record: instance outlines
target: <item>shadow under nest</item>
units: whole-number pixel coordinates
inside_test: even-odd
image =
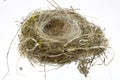
[[[108,46],[108,40],[106,39],[104,34],[100,27],[86,20],[84,17],[77,13],[73,11],[69,10],[62,9],[60,10],[52,10],[36,11],[30,14],[21,25],[21,31],[19,40],[20,40],[19,46],[19,50],[21,55],[26,57],[33,62],[36,63],[54,64],[61,65],[69,64],[69,63],[77,61],[79,63],[78,66],[79,71],[86,76],[89,72],[90,67],[92,66],[92,62],[97,58],[103,55]]]

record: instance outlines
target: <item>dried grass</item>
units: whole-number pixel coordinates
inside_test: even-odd
[[[36,11],[29,15],[26,19],[21,26],[21,31],[19,41],[20,39],[19,47],[19,51],[21,55],[26,57],[33,62],[37,64],[39,63],[52,64],[62,65],[69,64],[76,61],[79,62],[78,67],[79,71],[86,76],[89,72],[90,67],[91,67],[94,60],[98,57],[102,56],[108,46],[108,40],[106,39],[104,34],[100,27],[88,21],[81,15],[77,13],[70,9],[71,10],[63,9],[57,9],[53,10],[37,11]]]

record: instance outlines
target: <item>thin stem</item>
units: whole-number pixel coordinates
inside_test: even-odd
[[[8,70],[4,77],[2,79],[4,80],[7,75],[9,74],[10,70],[9,66],[9,62],[8,58],[11,47],[13,42],[18,34],[19,30],[20,32],[20,27],[17,32],[13,38],[10,44],[8,49],[6,58],[7,62],[7,70]]]
[[[45,80],[46,80],[46,64],[44,64],[44,76]]]

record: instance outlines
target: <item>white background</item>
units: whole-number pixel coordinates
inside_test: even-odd
[[[77,69],[77,65],[73,64],[67,65],[63,67],[53,71],[47,73],[47,80],[120,80],[120,35],[119,37],[120,33],[120,1],[118,0],[54,0],[63,8],[70,8],[70,6],[74,6],[72,7],[76,9],[81,9],[75,12],[78,12],[82,14],[82,15],[87,17],[87,18],[91,19],[91,21],[97,24],[103,29],[105,28],[106,29],[105,31],[106,35],[110,42],[109,42],[112,49],[113,50],[109,51],[109,54],[113,55],[114,54],[115,55],[113,61],[107,66],[106,67],[101,65],[99,66],[93,66],[95,67],[91,68],[90,73],[88,76],[88,78],[86,78],[81,74],[79,73]],[[55,9],[45,0],[6,0],[5,2],[2,0],[0,0],[0,80],[2,80],[3,75],[4,76],[7,71],[6,58],[6,54],[10,43],[17,31],[20,26],[18,26],[23,20],[29,13],[36,9],[42,9],[40,10],[47,9]],[[9,61],[10,68],[11,72],[11,75],[6,77],[5,80],[44,80],[44,76],[43,72],[37,72],[39,71],[38,69],[40,68],[33,68],[29,62],[25,59],[20,59],[19,64],[18,63],[19,53],[13,51],[17,51],[17,46],[15,46],[13,47],[15,48],[11,47],[12,51],[10,52]],[[16,70],[16,65],[24,67],[22,71]],[[18,42],[17,38],[14,42]],[[14,43],[13,45],[17,45],[18,44]],[[53,2],[50,0],[49,0],[49,1]]]

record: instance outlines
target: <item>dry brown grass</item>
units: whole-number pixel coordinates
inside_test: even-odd
[[[36,11],[29,15],[26,19],[21,26],[21,31],[19,40],[20,40],[19,46],[19,50],[21,55],[26,57],[30,60],[35,63],[52,64],[63,65],[68,64],[72,62],[79,62],[78,67],[79,71],[86,76],[89,72],[90,67],[92,66],[92,62],[98,57],[102,56],[108,46],[108,40],[106,39],[104,34],[100,27],[86,20],[84,17],[77,13],[72,10],[58,9],[53,10],[37,11]]]

